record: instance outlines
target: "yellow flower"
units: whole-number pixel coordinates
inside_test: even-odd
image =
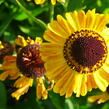
[[[15,97],[18,101],[20,97],[20,96],[26,93],[29,89],[30,86],[31,88],[33,84],[33,80],[36,79],[37,83],[36,90],[37,98],[40,99],[47,99],[48,93],[44,85],[44,73],[45,75],[44,60],[43,62],[40,56],[40,53],[39,48],[42,41],[42,39],[38,37],[35,41],[29,38],[29,36],[27,40],[25,40],[20,34],[16,40],[16,45],[20,46],[21,47],[18,51],[17,56],[6,56],[4,60],[2,67],[1,65],[1,70],[5,71],[0,75],[0,80],[5,80],[8,76],[11,79],[17,79],[14,84],[14,88],[15,86],[17,89],[16,91],[12,93],[12,97]]]
[[[109,86],[106,91],[107,92],[103,92],[98,95],[90,96],[88,99],[89,102],[97,102],[99,104],[103,103],[109,100]]]
[[[38,5],[40,5],[44,3],[45,3],[46,0],[27,0],[28,2],[33,1]],[[57,1],[58,2],[62,2],[64,0],[51,0],[52,5],[55,5]]]
[[[8,42],[4,41],[0,41],[0,61],[4,59],[3,58],[7,55],[11,55],[12,54],[14,50],[13,45]]]
[[[70,97],[74,92],[78,98],[80,95],[84,96],[88,93],[87,92],[92,90],[92,88],[98,88],[104,92],[106,89],[109,83],[109,73],[108,75],[109,69],[109,30],[107,27],[106,29],[106,24],[109,20],[109,15],[99,14],[100,13],[95,13],[95,10],[90,10],[86,13],[82,10],[78,12],[77,11],[71,12],[66,13],[65,15],[66,19],[64,18],[60,15],[57,16],[57,20],[55,20],[52,22],[48,24],[48,30],[45,31],[44,36],[45,39],[51,43],[43,43],[40,48],[41,52],[42,59],[46,62],[45,64],[46,72],[47,70],[46,76],[50,79],[55,81],[54,92],[59,93],[60,93],[61,96],[66,95],[65,98]]]

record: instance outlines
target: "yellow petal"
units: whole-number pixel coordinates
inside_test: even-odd
[[[70,35],[65,31],[63,27],[61,27],[61,26],[55,19],[53,22],[48,24],[48,28],[53,32],[61,37],[66,38]]]
[[[98,72],[94,72],[96,73],[93,73],[94,77],[94,79],[99,89],[104,92],[104,90],[105,92],[108,85],[108,82],[100,76]]]
[[[108,82],[109,82],[109,73],[107,73],[104,69],[100,69],[100,71],[98,72],[101,76],[103,78]]]
[[[62,45],[65,41],[65,38],[61,37],[58,35],[49,30],[46,30],[44,34],[44,38],[49,41],[55,43]]]
[[[48,52],[52,50],[53,49],[54,50],[58,50],[62,48],[62,46],[57,44],[49,43],[42,43],[41,46],[40,50],[43,51],[47,51]]]
[[[59,60],[55,60],[53,64],[52,61],[49,60],[50,61],[45,63],[45,67],[46,69],[49,69],[49,72],[51,70],[51,72],[54,72],[56,67],[58,69],[59,68],[60,70],[59,71],[61,71],[61,69],[60,69],[61,68],[61,66],[65,66],[63,68],[68,68],[68,66],[67,65],[63,63],[63,61]],[[57,70],[58,73],[58,70]],[[59,67],[60,66],[60,68]],[[54,66],[55,65],[55,66]],[[49,67],[50,67],[50,68]],[[52,69],[52,70],[51,69]],[[48,72],[48,71],[47,72]],[[47,73],[46,74],[47,74]]]
[[[47,73],[45,74],[47,77],[52,79],[56,81],[60,79],[66,72],[67,74],[68,68],[66,65],[62,64],[61,65],[53,69],[52,67],[50,70],[50,67],[45,68],[47,69]],[[48,68],[49,68],[49,69],[48,70]]]
[[[79,21],[78,16],[78,15],[77,11],[72,12],[74,13],[70,12],[65,14],[67,20],[71,26],[74,31],[76,31],[80,29]]]
[[[105,63],[102,68],[108,73],[109,73],[109,65]]]
[[[86,16],[84,11],[79,11],[78,14],[79,24],[81,28],[85,28],[86,22]]]
[[[70,84],[66,91],[66,94],[65,98],[67,98],[71,96],[74,90],[75,82],[75,73],[77,72],[71,72],[73,73],[70,78],[72,78],[72,81],[71,79]]]
[[[106,44],[109,48],[109,28],[104,28],[100,33],[101,36],[105,39],[106,43]]]
[[[72,85],[71,82],[73,78],[74,75],[71,71],[67,81],[66,82],[65,84],[64,82],[60,91],[60,94],[61,96],[65,94],[68,88]]]
[[[81,95],[84,96],[87,94],[87,83],[86,85],[87,81],[87,74],[83,74],[82,82],[81,87]]]
[[[91,75],[88,75],[88,80],[90,81],[92,89],[93,88],[97,88],[97,85],[94,79],[94,78],[93,74],[89,74]]]
[[[98,104],[106,102],[108,99],[109,101],[109,94],[105,93],[101,93],[100,95],[90,96],[88,99],[89,102],[97,102]]]
[[[57,15],[57,20],[58,22],[65,31],[66,33],[67,31],[68,36],[70,36],[72,32],[67,22],[61,15]]]
[[[17,99],[15,100],[19,100],[20,96],[26,93],[27,93],[27,92],[29,88],[29,86],[27,85],[25,86],[21,88],[20,88],[11,94],[12,97],[15,98]]]
[[[35,42],[35,44],[39,44],[40,45],[43,41],[41,37],[36,37]]]
[[[27,43],[23,36],[19,35],[18,35],[17,39],[15,41],[16,44],[23,47],[27,45]]]
[[[48,95],[48,93],[44,85],[43,79],[42,78],[38,78],[37,80],[37,84],[36,93],[38,99],[47,99]]]
[[[93,29],[93,27],[95,24],[94,25],[95,21],[95,10],[91,10],[93,11],[89,10],[86,14],[86,28]]]
[[[14,84],[14,87],[18,88],[25,87],[27,85],[32,86],[33,82],[33,79],[23,76],[24,77],[21,77],[17,80],[16,81]]]
[[[10,72],[8,71],[6,71],[0,74],[0,80],[3,81],[8,77]]]
[[[34,40],[32,40],[29,36],[26,41],[27,43],[27,45],[34,44],[35,43]]]
[[[98,14],[97,12],[96,16],[94,24],[95,24],[93,28],[95,29],[93,30],[102,31],[104,29],[108,21],[109,17],[108,15]]]
[[[99,24],[96,29],[100,31],[103,30],[107,23],[108,23],[109,19],[109,15],[105,15],[101,16],[101,18]]]
[[[81,92],[80,88],[81,89],[82,82],[83,74],[78,73],[74,75],[77,77],[75,77],[75,81],[74,92],[76,93],[76,97],[79,97],[81,93],[80,90]]]
[[[92,90],[92,87],[91,82],[88,74],[87,76],[87,90],[90,91]]]
[[[67,81],[70,76],[71,73],[67,71],[65,74],[64,72],[64,74],[56,83],[53,89],[54,92],[59,93],[60,93],[60,91],[63,87],[64,83],[65,85]]]
[[[16,91],[11,94],[12,96],[13,97],[17,99],[15,100],[19,100],[20,96],[26,93],[27,93],[27,92],[30,86],[31,87],[32,87],[33,81],[33,79],[25,77],[22,77],[16,81],[14,85],[14,87],[18,88]]]
[[[11,75],[9,75],[9,79],[12,80],[13,80],[17,79],[20,75],[22,73],[18,72],[17,72],[13,71],[16,72]]]

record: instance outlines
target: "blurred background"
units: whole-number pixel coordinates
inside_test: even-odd
[[[43,37],[43,33],[45,30],[45,28],[37,23],[35,19],[36,18],[41,19],[44,23],[48,23],[52,20],[50,17],[50,4],[51,6],[50,0],[46,1],[43,5],[37,5],[32,2],[28,2],[25,0],[19,0],[22,5],[19,6],[15,0],[0,0],[0,40],[3,40],[8,41],[12,43],[16,40],[15,39],[19,34],[25,37],[30,36],[33,40],[36,36],[44,38]],[[0,82],[0,109],[48,109],[96,109],[94,108],[101,109],[109,109],[109,102],[103,103],[105,104],[90,103],[87,101],[87,97],[91,95],[93,95],[99,93],[99,90],[93,90],[93,91],[89,93],[84,97],[76,98],[75,95],[67,99],[66,100],[64,96],[60,97],[59,95],[52,92],[53,91],[49,92],[49,96],[47,100],[37,100],[36,97],[36,88],[34,84],[32,88],[30,88],[30,90],[25,95],[21,96],[20,100],[18,101],[11,97],[11,93],[15,90],[12,86],[12,85],[14,81],[9,81],[8,79],[4,82]],[[82,9],[86,11],[90,9],[96,8],[96,12],[103,13],[109,13],[109,0],[67,0],[67,3],[60,3],[58,2],[54,7],[54,13],[53,18],[55,19],[57,14],[60,14],[64,16],[64,13],[70,11],[78,10]]]

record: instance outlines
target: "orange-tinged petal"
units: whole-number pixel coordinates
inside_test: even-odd
[[[0,75],[0,80],[3,81],[8,77],[10,72],[8,71],[6,71],[1,74]]]

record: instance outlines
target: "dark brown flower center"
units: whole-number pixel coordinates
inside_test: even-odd
[[[99,39],[98,41],[96,37],[80,37],[78,38],[73,42],[72,47],[72,55],[78,63],[82,65],[83,66],[93,66],[100,60],[101,60],[105,53],[104,47]]]
[[[2,50],[1,48],[0,51],[0,60],[3,60],[4,57],[8,55],[11,55],[13,53],[14,49],[12,45],[13,44],[9,44],[11,43],[5,41],[1,41],[3,46]]]
[[[41,60],[40,52],[39,49],[39,45],[35,44],[33,45],[29,45],[25,47],[22,48],[19,52],[17,56],[17,65],[19,69],[25,76],[34,78],[38,77],[43,76],[45,72],[44,65],[44,61]]]
[[[105,61],[105,60],[107,56],[107,49],[104,39],[97,33],[93,31],[87,30],[80,30],[82,31],[78,31],[71,35],[66,41],[64,47],[64,57],[66,60],[68,65],[73,69],[74,69],[79,72],[85,73],[89,73],[95,71],[100,68]]]

